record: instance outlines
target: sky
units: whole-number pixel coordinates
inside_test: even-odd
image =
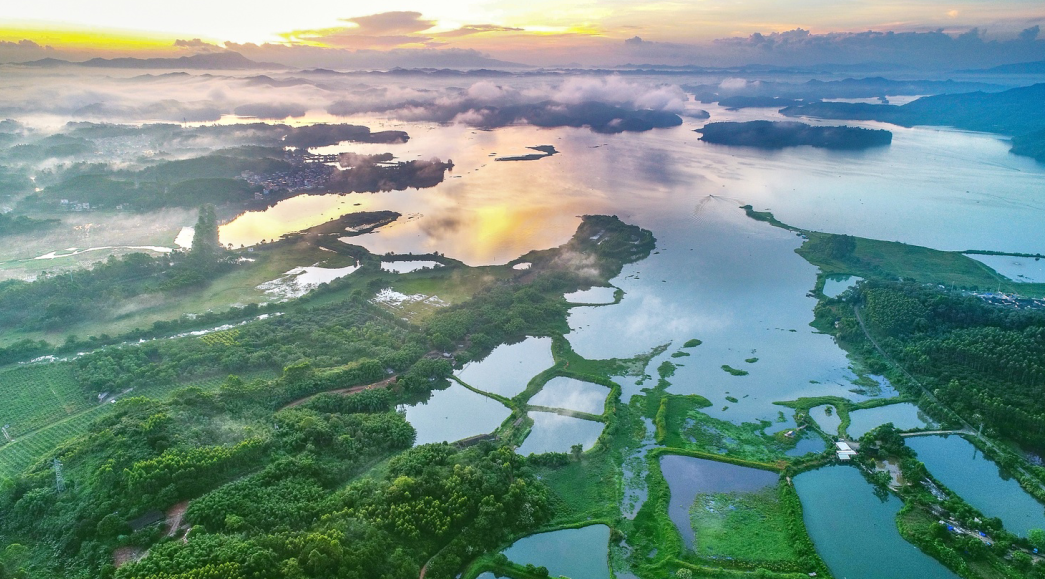
[[[538,66],[572,64],[607,65],[646,61],[667,64],[807,63],[821,61],[833,54],[842,61],[884,57],[904,60],[903,52],[955,53],[952,59],[987,62],[1035,59],[1040,27],[1045,25],[1045,3],[1040,0],[579,0],[385,0],[376,14],[372,2],[317,0],[291,2],[268,0],[180,0],[176,2],[142,2],[138,0],[51,0],[10,3],[0,15],[0,63],[53,56],[74,59],[95,56],[172,56],[227,49],[294,66],[335,62],[356,53],[409,56],[427,53],[451,62],[477,56]],[[943,45],[969,31],[987,49]],[[844,43],[870,31],[895,34],[891,40],[861,40],[855,48]]]

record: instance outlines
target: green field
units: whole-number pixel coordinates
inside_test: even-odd
[[[757,492],[745,493],[717,493],[699,494],[690,508],[690,516],[696,536],[694,547],[696,554],[703,559],[733,559],[754,563],[796,561],[797,555],[792,547],[788,527],[788,518],[781,505],[776,487],[770,487]]]
[[[16,475],[38,461],[45,458],[61,444],[75,437],[85,433],[92,422],[112,409],[112,405],[99,405],[91,409],[39,429],[0,448],[0,477]]]
[[[90,407],[90,401],[84,397],[74,378],[72,365],[65,363],[49,363],[13,367],[0,373],[0,397],[4,401],[0,406],[0,425],[5,425],[9,434],[14,438],[85,410]],[[6,438],[1,438],[0,445],[7,442]]]
[[[112,407],[108,404],[96,405],[83,395],[75,381],[72,365],[67,363],[55,363],[16,367],[0,374],[0,387],[12,403],[3,407],[3,424],[11,424],[9,431],[15,441],[9,443],[5,438],[0,446],[0,476],[12,476],[44,457],[63,443],[86,432],[91,422],[105,413]],[[170,385],[158,384],[133,390],[128,396],[143,396],[155,399],[164,399],[174,390],[187,387],[198,387],[206,391],[215,391],[226,379],[227,375],[217,375]],[[240,374],[245,381],[274,378],[277,373],[268,370]]]

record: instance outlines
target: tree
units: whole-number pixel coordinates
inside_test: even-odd
[[[574,460],[580,460],[583,453],[583,446],[580,444],[575,444],[571,446],[570,452]]]

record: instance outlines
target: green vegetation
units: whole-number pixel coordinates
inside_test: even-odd
[[[772,562],[793,562],[797,557],[788,529],[789,518],[778,499],[778,488],[770,487],[760,491],[745,493],[722,493],[698,494],[690,510],[690,516],[697,539],[695,546],[696,555],[703,559],[734,559],[751,563]]]
[[[0,213],[0,237],[7,235],[12,235],[26,233],[48,229],[55,227],[60,221],[56,219],[36,219],[21,215],[16,216],[4,213]]]
[[[758,362],[759,358],[755,357],[753,357],[745,359],[745,362],[751,364]]]
[[[838,275],[854,275],[869,279],[907,280],[949,286],[960,289],[997,291],[998,290],[1030,296],[1045,296],[1045,284],[1019,283],[1007,279],[980,262],[968,257],[961,252],[940,251],[913,245],[797,229],[775,219],[770,213],[754,211],[750,206],[744,206],[748,216],[784,229],[800,232],[807,240],[795,251],[812,264],[819,267],[823,276]]]
[[[1039,394],[1045,385],[1045,370],[1037,362],[1045,358],[1045,312],[1033,309],[1011,309],[994,306],[974,297],[957,295],[914,284],[867,282],[861,286],[854,298],[871,333],[890,356],[913,374],[946,405],[968,420],[984,423],[1000,436],[1039,448],[1045,447],[1045,399]],[[853,308],[840,308],[838,330],[841,339],[856,343],[863,341],[863,332]]]
[[[731,457],[746,461],[768,463],[784,459],[784,451],[794,445],[795,440],[767,435],[763,431],[771,424],[767,422],[738,424],[713,418],[698,410],[713,405],[708,400],[696,395],[682,396],[665,396],[661,398],[660,407],[655,420],[658,443],[668,447],[702,452],[713,456],[715,460]]]
[[[206,285],[211,276],[225,272],[235,267],[235,260],[227,255],[217,242],[217,220],[212,207],[200,208],[193,250],[154,258],[138,252],[119,259],[113,257],[89,270],[82,270],[45,277],[31,283],[14,281],[0,282],[0,329],[51,329],[103,315],[122,306],[124,299],[152,292],[184,291]]]
[[[50,364],[46,363],[14,367],[0,373],[0,396],[4,401],[0,414],[0,425],[5,426],[7,435],[15,439],[40,427],[87,409],[89,405],[76,381],[73,369],[69,364]],[[0,438],[0,446],[8,442],[6,438]]]
[[[1045,164],[1045,129],[1034,132],[1014,137],[1012,141],[1012,145],[1011,153],[1031,157],[1040,162]]]
[[[721,368],[724,371],[734,376],[744,376],[749,374],[749,371],[734,368],[728,365],[722,365]]]
[[[698,339],[689,339],[683,344],[682,348],[691,348],[696,347],[702,344],[702,341]]]

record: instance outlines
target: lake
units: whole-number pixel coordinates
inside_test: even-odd
[[[831,466],[800,474],[792,480],[802,503],[804,522],[818,552],[835,576],[851,579],[957,579],[956,575],[903,539],[897,530],[895,518],[903,503],[890,493],[884,502],[874,494],[873,488],[854,467]]]
[[[823,294],[828,297],[836,297],[845,291],[853,287],[858,283],[864,279],[857,276],[829,276],[825,281],[823,290]]]
[[[841,424],[841,420],[835,407],[830,405],[820,405],[810,409],[809,414],[812,419],[830,436],[837,436]],[[830,414],[827,413],[830,408]]]
[[[1017,535],[1026,536],[1028,530],[1034,528],[1045,529],[1045,507],[1024,491],[1016,480],[1003,476],[998,466],[987,458],[970,442],[959,436],[925,436],[907,438],[905,441],[935,478],[964,499],[968,503],[988,516],[1000,518],[1007,530]]]

